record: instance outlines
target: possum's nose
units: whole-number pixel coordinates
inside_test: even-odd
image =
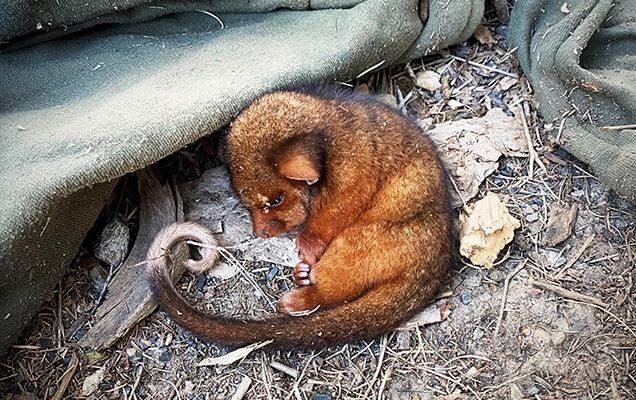
[[[264,239],[271,237],[265,229],[257,229],[255,226],[253,231],[255,235],[261,238],[265,238]]]

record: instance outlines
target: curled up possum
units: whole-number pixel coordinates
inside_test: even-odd
[[[394,329],[411,317],[430,301],[445,275],[452,256],[451,221],[443,170],[432,142],[418,127],[386,106],[367,99],[340,93],[321,93],[307,94],[289,91],[264,95],[240,113],[227,136],[227,156],[232,186],[250,212],[256,236],[267,238],[295,229],[300,229],[296,242],[301,262],[293,269],[297,287],[285,293],[278,302],[279,313],[256,320],[230,319],[205,313],[194,308],[176,290],[170,278],[170,258],[162,255],[175,244],[186,239],[214,246],[217,242],[207,229],[193,223],[175,224],[165,229],[157,236],[148,253],[148,268],[155,297],[173,320],[197,336],[223,345],[236,346],[273,339],[271,346],[281,348],[307,348],[371,338]],[[186,267],[191,271],[202,272],[212,267],[219,254],[213,248],[201,248],[201,260],[187,260]],[[317,310],[302,316],[289,315],[305,310]]]

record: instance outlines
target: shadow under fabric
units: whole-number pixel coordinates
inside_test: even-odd
[[[348,80],[377,64],[388,66],[464,40],[472,33],[483,15],[483,0],[438,1],[398,0],[330,0],[312,1],[274,0],[199,2],[155,2],[150,5],[141,0],[123,0],[115,8],[108,2],[45,0],[34,2],[0,1],[0,190],[0,322],[0,353],[4,353],[55,287],[111,192],[118,177],[143,168],[229,123],[235,115],[258,95],[270,90],[311,83]],[[421,7],[428,7],[427,21],[420,20]]]
[[[636,2],[628,0],[585,0],[565,3],[559,0],[525,0],[516,2],[511,15],[509,39],[512,47],[517,47],[518,60],[525,75],[529,77],[538,100],[538,106],[546,121],[554,124],[554,139],[559,129],[562,125],[561,146],[589,165],[604,184],[632,202],[636,201],[636,120]]]

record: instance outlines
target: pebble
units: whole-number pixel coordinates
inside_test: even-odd
[[[139,346],[141,350],[145,350],[152,345],[152,342],[146,339],[140,339],[139,342]]]
[[[527,388],[527,395],[531,397],[534,396],[540,392],[538,391],[540,391],[538,387],[534,385],[533,385]]]
[[[46,357],[49,362],[53,362],[56,358],[57,356],[57,352],[55,351],[47,351],[46,353]]]
[[[272,281],[278,272],[278,268],[275,266],[273,267],[272,267],[267,276],[268,281]]]
[[[206,278],[205,274],[198,274],[197,277],[197,289],[198,291],[202,291],[203,287],[204,286],[206,282]]]
[[[510,163],[503,161],[501,161],[499,165],[499,170],[501,174],[508,177],[512,176],[512,172],[514,168]]]
[[[164,350],[161,354],[158,359],[162,362],[166,362],[170,361],[170,357],[168,351],[166,351]]]
[[[312,396],[312,400],[331,400],[331,398],[332,398],[330,394],[313,394]]]
[[[514,194],[519,191],[519,187],[513,186],[512,186],[508,188],[508,193],[510,194]]]
[[[619,217],[618,218],[614,220],[614,226],[617,228],[623,228],[628,226],[628,224],[623,217]]]
[[[471,296],[469,293],[463,292],[460,295],[460,299],[462,303],[466,305],[467,304],[471,301]]]
[[[74,339],[79,341],[87,332],[87,329],[81,329],[77,331],[73,337],[74,337]]]
[[[478,327],[474,330],[473,335],[473,340],[477,341],[481,340],[484,335],[484,331],[480,328]]]
[[[535,222],[539,220],[539,217],[536,212],[530,212],[525,215],[525,218],[528,223],[530,223]]]
[[[542,207],[543,205],[543,200],[539,197],[537,197],[532,199],[532,203],[536,204],[537,206]]]
[[[502,179],[497,177],[493,178],[493,184],[500,187],[501,186],[504,184]]]
[[[172,333],[168,333],[166,336],[165,343],[166,348],[168,346],[172,343],[173,337]]]

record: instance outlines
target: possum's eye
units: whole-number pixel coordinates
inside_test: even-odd
[[[269,202],[268,202],[265,204],[267,208],[270,208],[275,207],[279,205],[283,202],[284,198],[284,194],[281,194],[275,198]]]

